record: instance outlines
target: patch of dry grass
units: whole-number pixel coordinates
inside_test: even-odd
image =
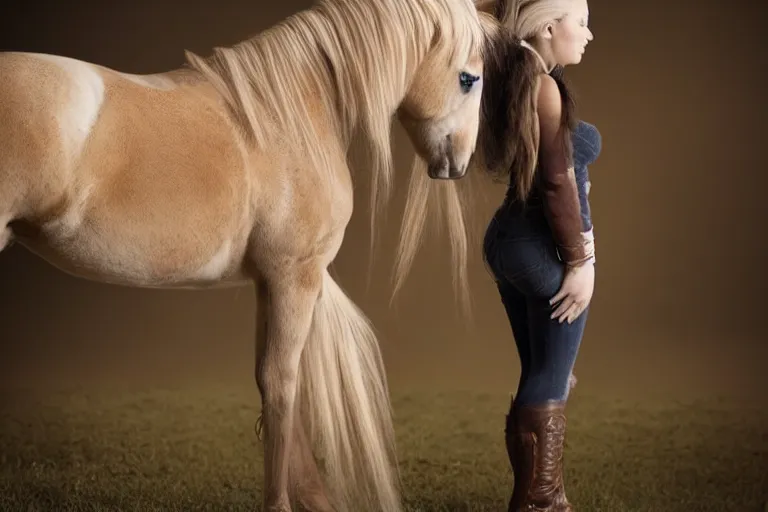
[[[258,510],[261,480],[261,449],[253,431],[258,409],[256,390],[229,390],[174,390],[122,393],[6,394],[0,430],[0,509],[5,510]],[[609,402],[578,394],[578,388],[570,404],[567,455],[567,492],[579,511],[697,512],[762,511],[768,497],[768,438],[765,412],[716,401],[665,405]],[[503,421],[508,399],[503,395],[462,392],[435,394],[395,394],[394,399],[401,466],[409,511],[505,511],[512,481],[503,445]]]

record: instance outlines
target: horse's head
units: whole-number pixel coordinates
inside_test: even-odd
[[[432,46],[418,66],[403,101],[398,108],[398,117],[412,142],[418,155],[427,162],[429,177],[435,179],[457,179],[463,177],[476,144],[479,123],[483,68],[482,52],[483,46],[479,21],[475,17],[473,21],[476,30],[461,31],[454,27],[439,27]],[[467,42],[465,38],[472,38],[472,42]],[[478,15],[473,9],[472,16]]]

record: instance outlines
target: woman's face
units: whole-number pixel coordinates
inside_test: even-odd
[[[561,21],[552,25],[551,34],[551,44],[553,55],[558,65],[565,66],[580,63],[586,46],[594,37],[588,26],[589,13],[587,0],[573,0],[571,8]]]

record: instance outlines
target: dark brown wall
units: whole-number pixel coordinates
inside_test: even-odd
[[[750,393],[765,383],[759,363],[766,360],[765,308],[768,289],[765,260],[767,163],[765,148],[765,7],[751,0],[693,2],[591,0],[591,25],[596,37],[580,65],[567,72],[578,96],[579,114],[603,132],[603,154],[591,168],[598,255],[597,288],[583,349],[577,368],[583,386],[611,385],[610,391]],[[58,272],[16,246],[0,255],[0,296],[2,300],[0,371],[5,382],[93,377],[178,377],[251,379],[254,302],[250,285],[238,290],[188,292],[131,290],[82,281]],[[395,199],[370,290],[364,288],[368,252],[367,218],[361,202],[335,266],[343,284],[371,316],[381,332],[393,385],[424,385],[428,378],[445,387],[511,386],[518,376],[512,340],[502,309],[481,261],[475,257],[472,271],[477,325],[463,329],[450,296],[446,242],[430,240],[394,310],[387,307],[392,241],[402,207],[402,193]],[[201,2],[64,2],[49,5],[33,1],[4,3],[0,17],[0,49],[57,53],[132,72],[154,72],[181,65],[184,48],[205,55],[212,46],[234,44],[308,4],[297,1],[267,2],[232,0]],[[412,150],[398,130],[396,154],[404,178]]]

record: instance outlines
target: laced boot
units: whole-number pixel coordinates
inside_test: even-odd
[[[566,418],[564,413],[565,403],[555,401],[529,406],[520,406],[514,403],[514,397],[507,417],[505,433],[507,450],[514,475],[514,484],[513,493],[509,503],[508,512],[575,512],[566,497],[563,479],[563,459]]]

